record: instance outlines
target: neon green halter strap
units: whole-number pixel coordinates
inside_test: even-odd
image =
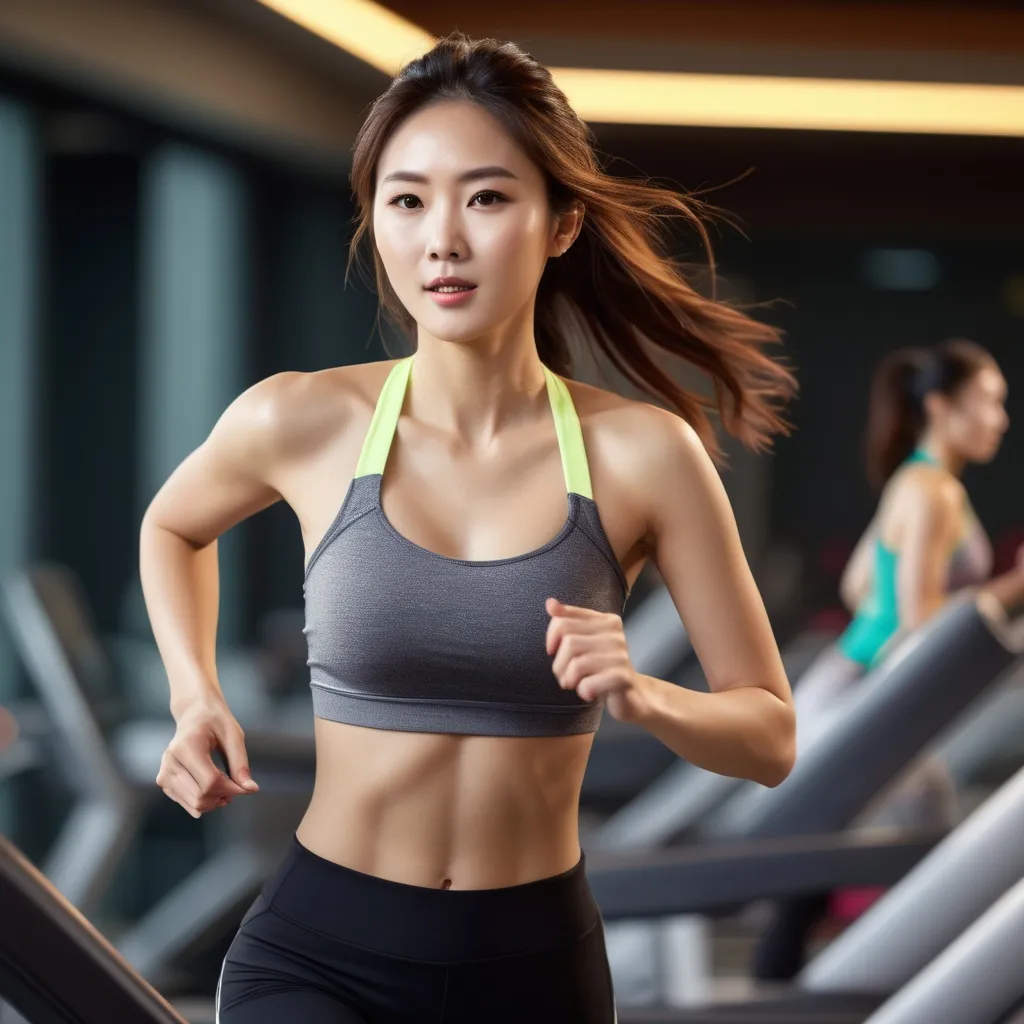
[[[412,366],[412,356],[397,361],[384,383],[362,448],[355,472],[356,477],[383,474],[404,401],[404,397]]]
[[[593,498],[588,462],[580,423],[572,398],[564,381],[544,366],[549,399],[553,415],[563,468],[567,491],[589,498]]]
[[[397,362],[384,383],[360,454],[355,473],[356,477],[383,474],[404,401],[414,357],[410,356]],[[589,498],[593,497],[588,463],[579,419],[567,387],[561,379],[544,367],[547,391],[554,420],[567,491]]]

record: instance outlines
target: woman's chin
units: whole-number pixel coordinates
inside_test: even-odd
[[[494,332],[497,326],[482,317],[453,313],[426,317],[419,321],[419,327],[431,337],[441,342],[457,345],[469,345]]]
[[[987,447],[978,451],[971,461],[977,464],[984,465],[993,461],[999,452],[1001,445],[997,444],[996,445]]]

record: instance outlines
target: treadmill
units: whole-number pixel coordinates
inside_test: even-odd
[[[116,950],[28,860],[5,836],[0,838],[0,996],[29,1024],[187,1024],[186,1020],[120,956]],[[12,1015],[4,1008],[3,1021],[8,1024]]]
[[[162,753],[175,732],[173,719],[133,719],[124,700],[117,700],[104,650],[91,625],[88,604],[74,573],[60,564],[42,564],[11,572],[0,581],[0,606],[50,727],[50,736],[38,738],[56,759],[56,766],[77,801],[42,863],[44,876],[76,907],[89,916],[99,907],[142,823],[147,809],[163,797],[154,782]],[[282,856],[307,804],[316,767],[313,730],[278,729],[272,721],[246,725],[246,747],[254,775],[260,780],[260,799],[223,808],[211,823],[202,823],[211,848],[204,860],[115,939],[126,959],[151,982],[168,987],[181,957],[201,955],[222,943]],[[214,757],[224,769],[220,752]]]
[[[778,788],[756,790],[745,811],[742,833],[746,842],[623,853],[588,852],[588,876],[607,922],[735,910],[753,901],[826,891],[845,885],[894,885],[944,837],[901,833],[840,833],[891,779],[1012,665],[1024,648],[1024,609],[1015,603],[1009,614],[991,590],[955,601],[902,647],[884,667],[864,681],[850,705],[803,755],[789,779]],[[840,979],[825,986],[798,985],[742,1006],[681,1010],[621,1010],[619,1022],[674,1021],[842,1021],[863,1020],[893,989],[863,985],[847,990]],[[969,920],[987,908],[972,900]],[[867,954],[877,953],[877,941]]]

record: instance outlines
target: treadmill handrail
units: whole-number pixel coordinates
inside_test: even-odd
[[[846,885],[892,885],[899,881],[935,847],[945,834],[929,831],[880,830],[861,834],[846,833],[776,839],[625,854],[587,854],[588,880],[605,920],[699,913],[735,908],[761,899],[827,891]]]
[[[984,599],[969,595],[954,600],[902,643],[880,667],[867,675],[846,700],[832,712],[833,718],[821,734],[799,757],[790,776],[776,789],[746,788],[704,825],[702,835],[719,840],[739,834],[749,838],[821,833],[847,827],[874,797],[928,745],[1009,669],[1016,659],[1016,648],[1007,645],[1007,629],[996,629]]]
[[[83,797],[121,803],[128,798],[127,789],[109,752],[103,732],[62,639],[39,592],[38,585],[41,580],[58,581],[61,586],[67,586],[67,571],[57,565],[40,565],[30,569],[11,572],[0,581],[0,599],[14,644],[33,681],[34,687],[60,737],[62,754],[71,759],[74,768],[66,777]]]
[[[116,1021],[120,1024],[188,1024],[182,1016],[150,985],[127,962],[108,941],[6,837],[0,836],[0,921],[0,979],[15,990],[2,993],[21,1013],[31,1016],[41,1005],[60,1006],[66,1019],[85,1024]],[[12,975],[19,983],[11,986]]]

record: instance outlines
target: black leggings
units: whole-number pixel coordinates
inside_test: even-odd
[[[512,887],[483,890],[446,890],[407,885],[360,873],[315,855],[296,840],[245,916],[226,956],[217,990],[217,1024],[514,1024],[530,1021],[539,1024],[615,1024],[615,1010],[601,919],[584,874],[584,861],[561,875]]]

